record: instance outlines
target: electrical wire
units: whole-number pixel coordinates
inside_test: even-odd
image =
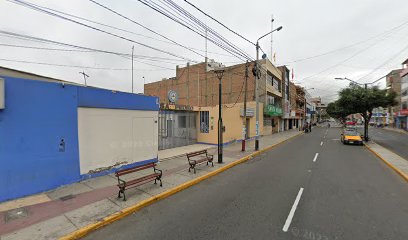
[[[213,34],[218,38],[225,42],[233,48],[238,50],[245,55],[249,56],[249,59],[253,59],[250,56],[230,42],[222,36],[212,29],[205,24],[193,15],[171,0],[163,0],[169,3],[175,8],[182,13],[186,15],[200,26],[209,31]]]
[[[49,11],[39,7],[37,7],[28,2],[27,2],[20,0],[7,0],[7,1],[26,7],[30,9],[50,15],[79,25],[114,37],[131,42],[150,49],[170,55],[174,57],[180,58],[189,61],[194,62],[198,62],[178,55],[149,45],[131,39],[114,33],[109,32],[105,30],[80,22]]]
[[[37,37],[21,34],[6,31],[0,30],[0,34],[5,35],[11,37],[16,37],[20,39],[28,40],[33,41],[53,44],[67,47],[81,49],[90,51],[94,52],[98,52],[115,55],[128,59],[132,56],[129,54],[127,54],[110,51],[92,48],[75,45],[56,41],[51,40]],[[163,68],[162,66],[155,65],[150,63],[146,63],[141,61],[138,61],[134,59],[135,62],[139,62],[148,65],[156,67]]]
[[[402,53],[406,50],[408,49],[408,45],[405,45],[403,49],[397,51],[397,53],[393,55],[385,61],[382,63],[380,65],[370,72],[362,77],[361,77],[355,81],[359,81],[364,78],[365,78],[375,72],[379,69],[393,60]]]
[[[407,24],[408,24],[408,21],[406,21],[401,24],[394,27],[381,33],[361,41],[356,42],[349,45],[332,50],[323,53],[308,57],[302,58],[297,59],[289,62],[284,63],[281,65],[285,65],[289,64],[313,59],[319,57],[324,56],[343,50],[356,46],[369,41],[377,38],[387,34],[400,28]]]
[[[31,64],[42,65],[50,66],[63,67],[71,68],[88,69],[100,70],[119,71],[133,71],[131,70],[133,69],[122,68],[116,68],[96,67],[84,66],[74,65],[56,64],[52,63],[42,62],[29,61],[23,60],[10,59],[0,58],[0,61],[12,62],[21,63]],[[134,69],[133,70],[146,71],[157,71],[174,70],[172,69]]]
[[[181,44],[155,31],[128,17],[122,14],[117,11],[110,8],[94,0],[88,0],[96,5],[103,8],[125,19],[157,35],[167,40],[176,45],[186,49],[202,57],[206,57],[205,56],[195,51],[191,48]]]
[[[242,84],[241,87],[239,94],[235,102],[232,106],[229,106],[226,104],[223,106],[227,108],[232,108],[236,105],[240,98],[242,94],[245,81],[245,77],[244,75],[244,79]]]
[[[197,10],[203,14],[219,24],[228,30],[241,38],[251,44],[255,46],[257,45],[253,42],[242,36],[242,35],[231,29],[229,27],[222,23],[218,20],[214,18],[199,8],[193,4],[186,0],[184,0],[184,1]]]
[[[373,43],[367,47],[357,52],[351,56],[337,63],[336,64],[324,69],[321,71],[317,73],[304,78],[301,81],[317,76],[324,72],[329,71],[327,70],[333,69],[342,64],[348,61],[362,53],[367,50],[371,48],[379,43],[384,40],[391,36],[392,32],[392,31],[388,31],[387,34],[384,35],[383,38]],[[398,28],[396,27],[392,29],[395,30]],[[405,24],[402,24],[398,26],[402,26]]]
[[[42,6],[32,3],[31,4],[33,5],[40,8],[46,9],[50,11],[55,12],[71,17],[85,21],[99,25],[109,28],[113,29],[127,33],[143,37],[162,42],[174,44],[171,40],[166,41],[149,36],[132,31],[117,27],[103,23],[93,20],[82,17],[68,13],[51,8]],[[148,30],[158,35],[159,34],[150,29],[142,25],[146,30]],[[165,38],[165,36],[158,36]]]
[[[71,49],[53,48],[39,47],[22,45],[10,44],[6,44],[0,43],[0,46],[16,48],[30,49],[39,50],[51,51],[72,52],[79,52],[86,53],[99,52],[101,51],[83,50]],[[166,58],[154,57],[142,55],[133,55],[134,58],[143,59],[143,60],[159,62],[167,63],[172,64],[178,64],[173,62],[168,62],[171,61],[181,61],[185,62],[183,60]],[[117,55],[124,56],[131,57],[131,54],[119,53],[117,53]]]
[[[229,46],[227,47],[223,45],[220,44],[212,39],[205,36],[201,33],[188,26],[187,24],[176,19],[172,16],[151,5],[146,1],[140,0],[136,0],[148,7],[163,15],[181,25],[194,32],[203,37],[208,39],[213,43],[226,51],[243,60],[250,58],[250,56],[246,54],[241,52],[234,46],[232,46],[226,42]],[[211,33],[215,34],[215,32],[211,30],[208,26],[202,23],[201,21],[197,20],[201,25],[201,26],[205,26],[206,30],[211,32]]]

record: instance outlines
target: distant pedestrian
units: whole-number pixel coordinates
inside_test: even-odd
[[[309,132],[311,132],[312,128],[312,124],[310,123],[308,124],[309,128]]]
[[[307,122],[305,122],[304,125],[304,132],[307,133],[308,133],[309,129],[309,127]]]

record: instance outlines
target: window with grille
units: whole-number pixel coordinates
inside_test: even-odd
[[[203,133],[209,133],[209,111],[201,111],[200,114],[200,132]]]

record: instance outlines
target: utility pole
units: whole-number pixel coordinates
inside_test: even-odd
[[[145,81],[145,77],[143,75],[142,79],[143,77],[143,94],[145,94],[145,83],[146,85]]]
[[[86,87],[87,85],[86,78],[90,76],[86,74],[84,70],[82,71],[84,72],[78,72],[83,75],[84,79],[84,83]]]
[[[270,42],[271,46],[271,50],[270,55],[271,62],[273,62],[274,58],[272,57],[274,56],[273,49],[273,33],[271,33],[271,44]],[[273,31],[273,26],[274,18],[272,13],[271,20],[271,31]]]
[[[365,125],[364,128],[364,138],[367,143],[368,140],[368,125],[370,124],[365,122],[364,125]],[[364,84],[365,90],[366,94],[367,93],[367,89],[368,85],[367,83]]]
[[[259,41],[257,41],[256,46],[256,54],[255,71],[256,75],[255,78],[255,82],[256,108],[256,128],[255,147],[255,151],[258,151],[259,149],[259,78],[260,76],[259,72],[260,72],[259,68],[258,64],[259,66]]]
[[[282,26],[279,27],[259,37],[256,43],[256,56],[255,69],[253,72],[255,76],[255,85],[256,105],[256,130],[255,147],[255,151],[259,150],[259,88],[259,80],[260,76],[259,63],[259,51],[260,47],[259,44],[259,40],[260,40],[268,35],[273,33],[275,31],[280,31],[282,28]]]
[[[205,106],[208,106],[208,78],[207,74],[208,70],[207,71],[208,66],[207,49],[207,30],[206,28],[205,35],[205,70],[204,68],[205,72]]]
[[[222,112],[222,80],[221,82],[224,73],[224,69],[218,69],[214,71],[216,73],[217,77],[219,80],[219,110],[218,129],[218,163],[223,163],[223,131]]]
[[[245,151],[246,140],[247,134],[246,122],[247,114],[246,115],[247,109],[247,82],[249,75],[248,77],[248,73],[249,63],[247,59],[245,67],[245,82],[244,99],[244,111],[243,116],[244,114],[243,121],[243,132],[242,147],[242,151]]]
[[[132,79],[132,93],[134,93],[134,80],[133,73],[134,75],[133,64],[134,66],[133,60],[134,50],[134,46],[132,46],[132,75],[131,73]]]

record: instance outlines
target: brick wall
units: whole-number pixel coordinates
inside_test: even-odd
[[[200,106],[213,106],[218,105],[218,79],[215,73],[212,71],[206,73],[205,68],[205,62],[193,65],[187,65],[186,67],[176,68],[176,77],[151,83],[145,84],[145,94],[148,95],[158,96],[161,103],[170,103],[167,96],[168,90],[175,90],[178,94],[178,100],[177,104],[181,105]],[[239,64],[226,68],[222,80],[222,104],[232,104],[236,102],[243,102],[244,98],[244,88],[245,64]],[[253,66],[252,62],[249,68],[249,76],[247,84],[247,101],[254,101],[255,86],[254,77],[251,70]],[[265,85],[260,80],[260,93],[265,92]],[[266,97],[261,95],[261,99]]]

